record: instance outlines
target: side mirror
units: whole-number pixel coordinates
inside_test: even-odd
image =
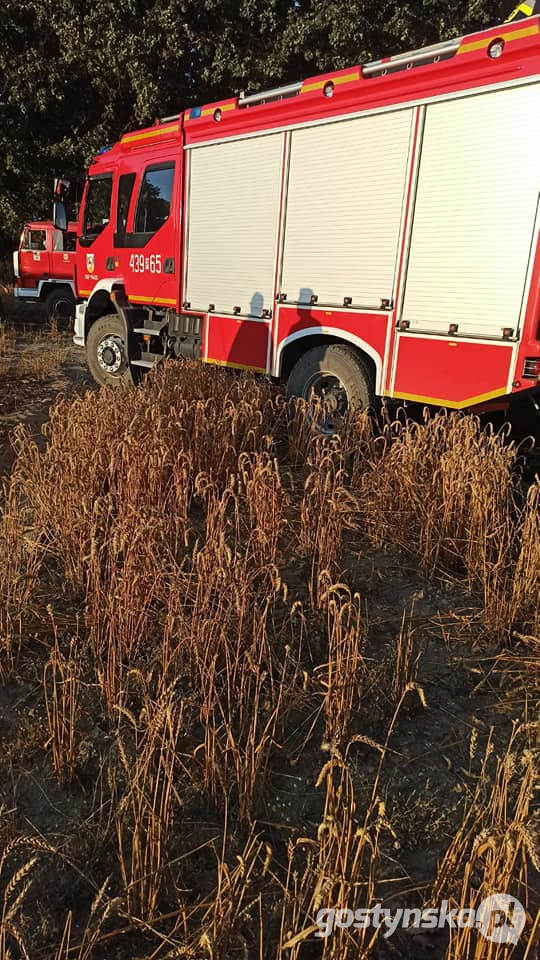
[[[53,219],[54,227],[64,232],[68,229],[66,208],[64,202],[56,199],[53,204]]]
[[[54,198],[60,200],[65,201],[68,194],[71,186],[70,181],[63,178],[54,178]]]

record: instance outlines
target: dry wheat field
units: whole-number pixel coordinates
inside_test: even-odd
[[[538,943],[538,825],[535,792],[538,782],[540,483],[522,483],[520,448],[469,416],[438,413],[412,424],[399,414],[376,426],[365,414],[353,415],[342,437],[323,437],[313,428],[317,412],[288,406],[276,385],[186,362],[161,366],[133,391],[83,391],[54,402],[40,443],[23,424],[11,434],[14,462],[4,481],[0,527],[0,957],[4,960],[166,960],[383,960],[393,957],[446,960],[534,960]],[[498,944],[470,926],[430,929],[336,926],[329,937],[318,936],[317,914],[326,908],[429,907],[474,908],[491,893],[512,893],[525,908],[525,927],[517,945]]]

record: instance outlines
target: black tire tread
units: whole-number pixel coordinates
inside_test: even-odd
[[[95,382],[102,387],[106,385],[118,388],[133,385],[134,380],[129,366],[120,376],[111,376],[104,373],[99,366],[95,352],[98,343],[105,333],[125,337],[125,332],[123,324],[119,316],[115,313],[100,317],[91,325],[86,341],[86,351],[88,368]]]
[[[54,310],[54,305],[60,296],[71,301],[73,310],[70,318],[64,322],[67,329],[74,318],[75,310],[75,297],[71,288],[69,287],[57,287],[46,295],[44,302],[45,307],[49,321],[52,323],[56,318]]]
[[[331,343],[314,346],[299,358],[293,367],[288,379],[288,396],[304,396],[301,387],[302,381],[307,381],[312,373],[314,364],[321,364],[329,358],[330,366],[332,356],[344,362],[349,369],[349,381],[356,381],[356,387],[362,407],[367,408],[372,404],[374,397],[374,389],[373,378],[369,367],[357,350],[353,347],[339,343]]]

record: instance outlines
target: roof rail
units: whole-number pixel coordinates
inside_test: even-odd
[[[383,59],[371,62],[362,66],[362,74],[367,77],[379,75],[403,69],[429,62],[438,62],[453,56],[459,47],[462,37],[438,43],[413,51],[399,54]],[[239,107],[246,107],[274,100],[295,96],[302,89],[303,81],[298,81],[284,86],[248,95],[241,91],[238,100]]]
[[[453,56],[459,47],[462,39],[461,37],[428,46],[414,51],[399,54],[383,59],[371,62],[362,66],[362,72],[366,77],[381,75],[401,69],[409,69],[414,66],[429,62],[435,63]]]
[[[286,85],[257,93],[246,95],[244,91],[241,91],[238,98],[238,107],[244,107],[251,106],[272,100],[281,99],[295,96],[300,90],[302,86],[302,81],[298,81]]]
[[[161,118],[160,118],[159,122],[162,123],[166,123],[180,118],[181,114],[176,114],[174,115],[169,116]]]

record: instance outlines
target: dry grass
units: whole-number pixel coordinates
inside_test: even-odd
[[[164,693],[158,702],[151,702],[145,689],[145,701],[138,719],[125,711],[132,728],[129,747],[121,730],[117,731],[117,759],[110,773],[110,781],[116,786],[119,771],[123,782],[123,791],[115,800],[115,820],[119,863],[127,912],[145,921],[152,920],[156,915],[170,835],[175,816],[181,816],[182,801],[175,785],[175,767],[177,746],[182,722],[182,709],[170,692]],[[140,678],[141,686],[146,687],[144,679]]]
[[[34,337],[33,343],[23,351],[15,351],[15,336],[12,330],[7,327],[0,331],[0,384],[25,379],[35,380],[39,383],[46,381],[50,376],[58,371],[66,360],[69,353],[69,348],[66,344],[65,339],[58,338],[55,333],[41,334]]]
[[[382,439],[372,442],[368,466],[364,462],[353,486],[361,502],[362,518],[371,542],[399,544],[402,549],[413,554],[427,575],[432,576],[440,570],[454,572],[462,577],[469,588],[482,590],[484,619],[487,627],[499,637],[509,637],[515,624],[524,621],[537,627],[538,571],[540,567],[540,540],[535,534],[538,528],[538,482],[531,488],[527,505],[523,506],[516,494],[516,475],[519,453],[514,444],[507,442],[504,434],[481,429],[478,419],[451,413],[427,418],[423,424],[395,422],[387,426]]]
[[[474,417],[465,418],[457,414],[434,416],[421,424],[391,424],[386,429],[383,446],[376,447],[376,468],[364,474],[358,485],[365,507],[365,515],[371,537],[375,540],[387,540],[415,550],[425,572],[431,575],[437,568],[464,569],[469,579],[482,575],[486,564],[497,561],[501,544],[505,547],[510,506],[513,492],[512,469],[517,455],[513,445],[504,443],[501,435],[482,431]],[[391,502],[393,510],[386,509]]]
[[[14,365],[12,371],[6,375],[22,379],[26,378],[33,379],[39,382],[43,382],[60,369],[69,354],[69,348],[62,342],[57,343],[53,342],[49,345],[36,356],[25,355],[19,356]]]
[[[30,949],[27,945],[27,941],[23,913],[24,902],[32,885],[32,876],[38,857],[33,856],[19,867],[12,875],[4,887],[1,916],[0,917],[0,956],[8,960],[11,956],[10,944],[18,947],[20,954],[26,960],[30,960]],[[1,866],[4,866],[4,856]]]
[[[517,450],[467,416],[440,415],[420,424],[389,423],[379,437],[366,415],[352,418],[345,438],[320,438],[300,404],[288,412],[279,393],[269,383],[188,364],[164,366],[135,391],[92,393],[54,404],[42,453],[22,427],[15,436],[16,462],[6,488],[0,527],[0,666],[3,681],[34,682],[48,734],[40,762],[49,765],[60,791],[85,807],[79,818],[70,810],[58,848],[82,888],[54,907],[55,858],[45,852],[20,863],[5,882],[0,930],[0,956],[89,960],[103,956],[226,960],[238,956],[297,960],[387,956],[380,931],[339,929],[327,941],[314,938],[318,908],[369,905],[395,890],[420,908],[443,896],[468,907],[493,890],[516,893],[532,912],[535,863],[531,789],[536,769],[530,724],[483,740],[483,760],[478,761],[476,739],[464,775],[455,763],[458,817],[451,838],[440,836],[439,867],[417,887],[400,864],[400,827],[389,820],[385,798],[393,772],[408,769],[402,741],[409,724],[417,730],[416,754],[445,683],[426,685],[420,673],[416,602],[391,600],[400,615],[377,652],[374,646],[369,607],[359,585],[361,562],[393,552],[419,563],[425,580],[455,576],[474,613],[461,618],[472,632],[468,649],[484,652],[488,633],[492,658],[481,682],[511,669],[526,694],[526,711],[537,692],[531,669],[538,666],[539,483],[521,499],[515,472]],[[438,945],[436,955],[447,960],[499,960],[469,929]],[[36,903],[30,881],[47,856],[53,881],[40,883],[50,916],[45,929],[27,923]],[[530,920],[523,941],[531,953],[534,933]],[[275,784],[289,783],[284,799]]]
[[[43,679],[43,687],[46,712],[53,767],[59,781],[63,784],[71,782],[75,772],[77,760],[77,742],[81,662],[76,642],[72,639],[65,655],[60,649],[57,626],[53,623],[53,640],[48,661],[45,665]]]
[[[0,360],[12,353],[14,344],[14,338],[12,330],[5,324],[0,326]]]
[[[0,521],[0,676],[4,680],[13,676],[16,657],[23,631],[23,620],[28,616],[42,563],[43,555],[40,542],[30,530],[31,514],[25,510],[14,487],[6,491],[5,501]]]
[[[326,725],[326,736],[333,749],[345,746],[352,735],[354,717],[359,709],[365,679],[368,671],[363,655],[366,639],[366,632],[361,613],[360,598],[356,593],[353,598],[345,585],[331,585],[324,596],[327,607],[327,625],[328,663],[323,666],[320,672],[324,693],[324,710]]]
[[[402,623],[392,651],[393,665],[391,682],[393,703],[397,705],[401,700],[410,685],[416,683],[420,653],[415,648],[414,604],[409,612],[403,611]]]
[[[488,740],[478,780],[462,821],[443,858],[432,893],[433,903],[439,902],[445,896],[453,906],[476,908],[485,897],[511,889],[526,909],[534,913],[535,905],[529,901],[529,876],[531,868],[538,870],[540,863],[538,856],[538,821],[531,806],[538,781],[538,769],[534,753],[523,744],[524,730],[518,727],[513,730],[506,752],[498,761],[494,781],[488,776],[487,767],[493,744]],[[488,942],[477,932],[467,927],[452,933],[445,960],[497,960],[508,955],[507,945]],[[532,728],[538,735],[538,724]]]

